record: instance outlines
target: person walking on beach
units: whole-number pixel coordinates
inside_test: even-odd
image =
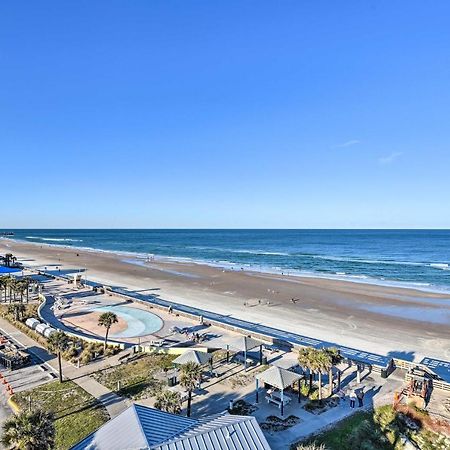
[[[358,392],[357,396],[358,402],[358,407],[362,407],[363,405],[364,391],[362,389]]]
[[[357,397],[355,393],[355,391],[352,391],[350,395],[350,407],[353,408],[355,407]]]

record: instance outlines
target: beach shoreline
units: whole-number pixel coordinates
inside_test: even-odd
[[[304,279],[309,280],[327,280],[334,282],[351,283],[410,291],[418,291],[422,293],[429,293],[434,296],[439,295],[450,298],[450,286],[433,285],[429,283],[409,281],[401,281],[393,279],[377,278],[362,274],[326,273],[288,269],[284,270],[276,270],[248,265],[226,261],[221,262],[177,256],[172,256],[149,253],[145,253],[120,250],[109,250],[91,247],[72,245],[65,245],[61,242],[83,242],[80,240],[67,238],[61,239],[52,238],[42,242],[26,241],[27,240],[5,237],[0,237],[0,243],[3,241],[20,244],[29,244],[35,246],[85,252],[96,254],[110,254],[127,259],[135,264],[140,265],[152,258],[152,262],[182,264],[188,264],[211,267],[217,269],[234,272],[244,271],[251,274]],[[60,241],[61,243],[50,243],[46,241]],[[444,264],[429,264],[435,266]]]
[[[15,240],[1,239],[0,244],[0,254],[9,251],[18,256],[26,265],[64,271],[86,270],[88,279],[112,286],[116,286],[157,296],[175,302],[208,310],[312,337],[387,355],[403,355],[414,361],[425,355],[443,359],[450,359],[450,295],[411,289],[334,280],[271,274],[241,270],[233,271],[196,263],[156,258],[147,262],[133,256],[93,250],[82,250],[69,247],[20,242]]]

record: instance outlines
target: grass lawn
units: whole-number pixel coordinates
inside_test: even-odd
[[[134,361],[97,372],[92,376],[101,384],[120,395],[136,400],[155,396],[158,391],[163,387],[164,383],[155,377],[158,373],[162,373],[164,369],[172,367],[172,361],[177,356],[158,354],[146,355]],[[118,388],[118,382],[120,382],[120,388]]]
[[[37,407],[54,412],[56,419],[55,423],[56,433],[55,450],[65,450],[98,428],[109,419],[106,409],[97,402],[95,398],[71,381],[67,381],[61,384],[57,381],[55,381],[28,391],[24,391],[14,395],[15,402],[23,409],[29,408],[29,399],[30,395],[32,407]]]
[[[422,450],[445,450],[450,448],[450,439],[440,432],[446,427],[450,432],[449,425],[432,419],[425,413],[406,406],[400,411],[395,411],[391,406],[387,405],[370,412],[358,412],[340,423],[334,428],[315,437],[310,441],[325,445],[326,450],[356,449],[372,450],[400,450],[405,448],[405,438]],[[300,444],[297,448],[295,445],[292,449],[301,448]]]

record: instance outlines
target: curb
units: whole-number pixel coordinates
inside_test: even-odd
[[[20,408],[17,403],[13,400],[13,396],[12,396],[7,399],[7,403],[11,409],[12,409],[15,414],[17,414],[20,412]]]

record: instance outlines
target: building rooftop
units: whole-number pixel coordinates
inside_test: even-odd
[[[71,448],[71,450],[176,450],[186,449],[207,450],[271,450],[255,418],[250,416],[237,416],[226,413],[200,419],[194,419],[168,413],[156,409],[134,404],[125,411],[105,424],[96,431]]]

